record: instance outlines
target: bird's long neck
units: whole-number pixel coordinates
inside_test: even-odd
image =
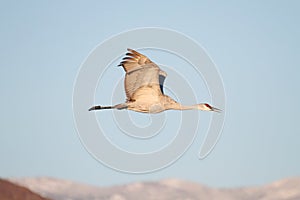
[[[197,110],[198,108],[198,106],[196,105],[181,105],[180,103],[176,103],[172,105],[170,109],[177,110]]]
[[[178,105],[177,104],[174,108],[174,110],[198,110],[198,105],[181,105],[179,102]]]
[[[162,100],[165,103],[163,103],[166,111],[167,110],[191,110],[198,109],[197,105],[182,105],[174,100],[170,97],[166,95],[165,95]]]

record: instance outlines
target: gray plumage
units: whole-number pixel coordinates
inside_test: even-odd
[[[170,97],[164,94],[163,89],[163,84],[166,77],[167,73],[160,69],[157,65],[144,55],[136,51],[131,49],[127,49],[128,51],[125,56],[122,60],[119,66],[122,66],[126,73],[124,82],[125,90],[126,95],[127,99],[125,103],[114,105],[116,106],[94,106],[88,110],[91,111],[91,110],[112,109],[127,109],[139,112],[152,113],[156,113],[171,109],[178,110],[184,110],[195,109],[209,111],[214,111],[219,112],[220,110],[211,106],[207,103],[203,103],[190,106],[184,106],[174,100]]]

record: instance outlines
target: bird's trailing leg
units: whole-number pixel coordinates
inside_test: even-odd
[[[116,109],[120,110],[123,109],[127,109],[127,107],[128,107],[126,103],[122,103],[124,104],[118,104],[114,106],[101,106],[99,105],[91,107],[88,111],[98,110],[107,109]]]
[[[114,109],[122,110],[123,109],[127,109],[128,107],[129,106],[125,103],[121,103],[123,104],[118,104],[114,106]]]
[[[91,107],[88,111],[96,110],[107,109],[113,109],[113,106],[102,106],[99,105]]]

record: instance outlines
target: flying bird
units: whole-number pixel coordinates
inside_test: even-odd
[[[206,103],[200,103],[200,104],[185,106],[187,105],[182,105],[170,97],[164,94],[163,89],[163,84],[166,77],[167,73],[160,69],[158,65],[157,65],[144,55],[132,49],[127,48],[128,51],[122,61],[118,66],[122,66],[126,73],[124,83],[126,95],[127,99],[125,103],[118,104],[113,106],[102,106],[98,105],[90,108],[89,111],[95,110],[108,109],[117,109],[119,110],[126,109],[138,112],[147,113],[158,113],[167,110],[190,110],[194,109],[196,110],[211,111],[220,112],[221,110],[210,105]]]

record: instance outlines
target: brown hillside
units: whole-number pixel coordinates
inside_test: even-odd
[[[39,195],[34,193],[28,189],[24,187],[19,186],[8,181],[1,179],[0,180],[0,200],[49,200],[49,199],[44,198]]]

